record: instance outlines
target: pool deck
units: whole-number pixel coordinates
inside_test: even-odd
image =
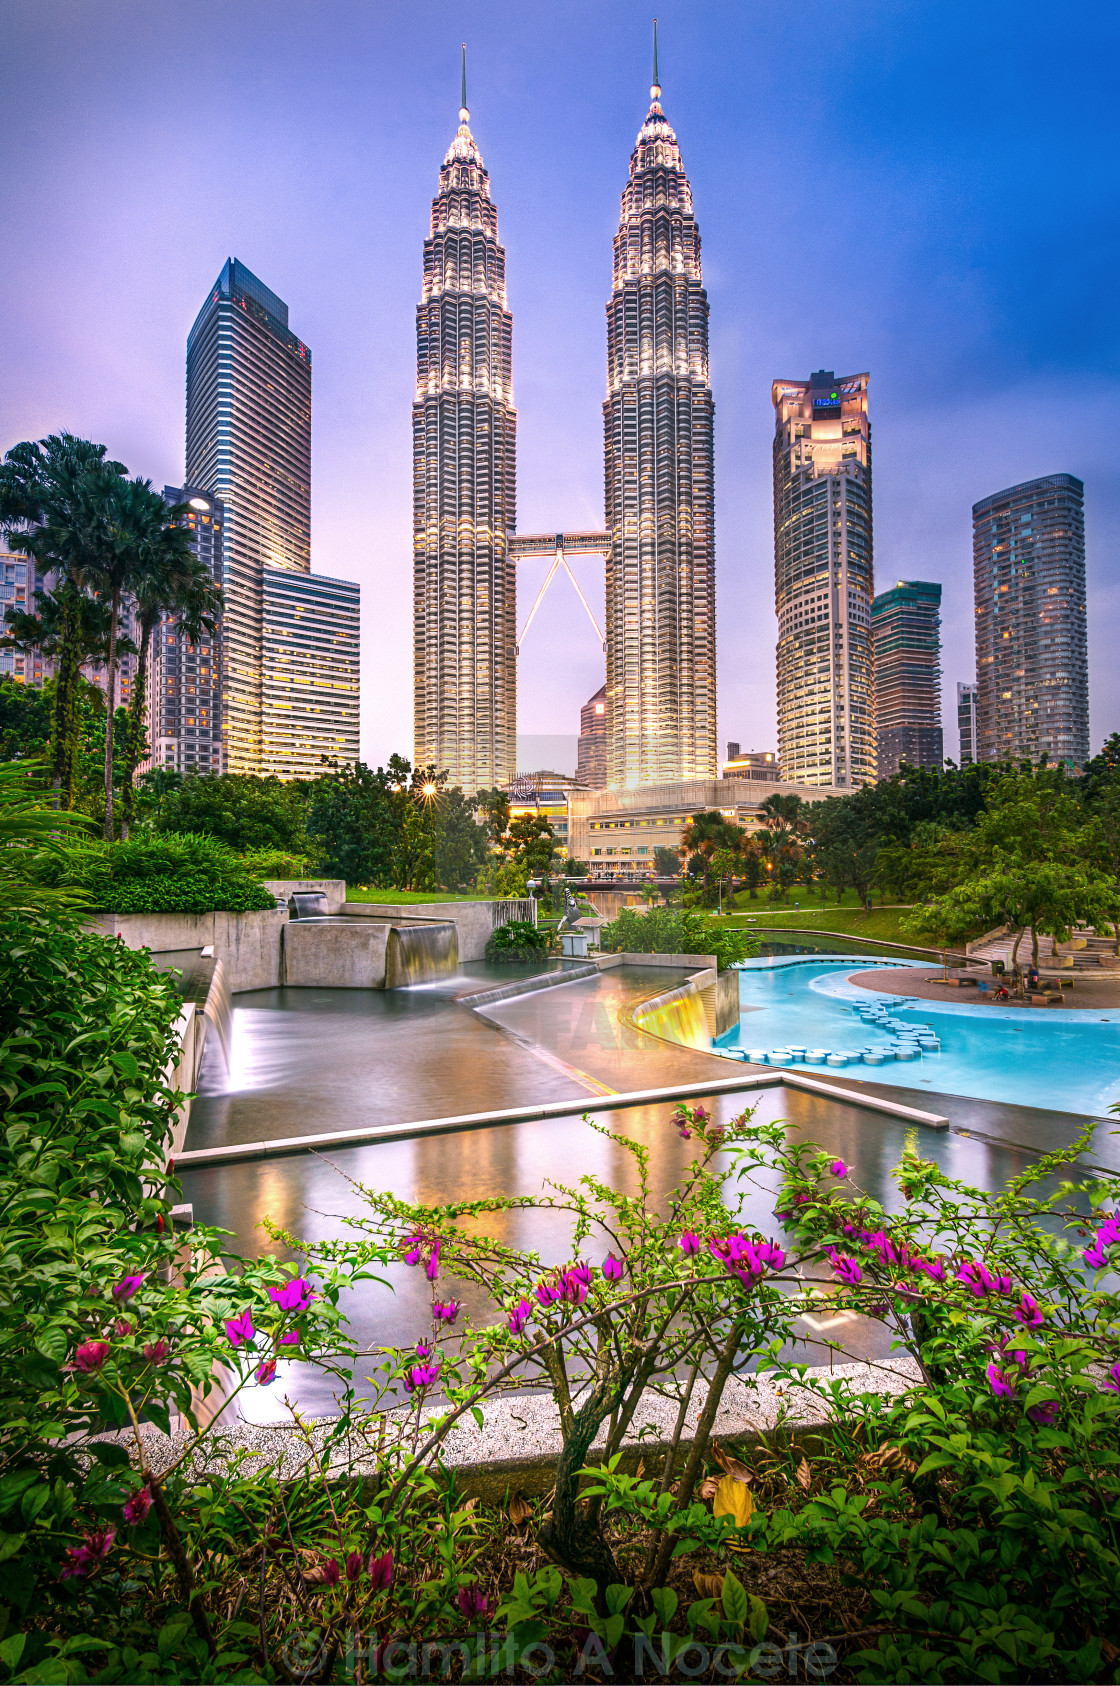
[[[1019,1013],[1031,1004],[1020,1000],[1004,1004],[996,1003],[991,996],[997,980],[988,972],[976,971],[975,976],[989,983],[989,990],[983,993],[975,988],[956,989],[936,981],[944,977],[940,966],[927,969],[908,969],[905,975],[905,994],[919,998],[954,1005],[986,1006],[995,1014],[1011,1009]],[[1062,988],[1063,1010],[1094,1011],[1120,1009],[1120,973],[1108,973],[1103,968],[1100,977],[1078,970],[1072,988]],[[855,971],[848,976],[850,982],[864,989],[897,997],[900,989],[898,968],[885,969]],[[1063,974],[1065,979],[1073,980],[1074,973]],[[1059,1009],[1039,1008],[1040,1011],[1055,1011]]]

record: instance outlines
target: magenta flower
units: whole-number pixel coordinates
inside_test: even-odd
[[[1120,1360],[1111,1365],[1108,1374],[1110,1378],[1103,1383],[1105,1390],[1112,1391],[1120,1393]]]
[[[81,1344],[76,1348],[73,1361],[69,1368],[84,1374],[94,1374],[101,1369],[108,1355],[110,1348],[108,1341],[88,1341]]]
[[[523,1297],[519,1302],[508,1314],[508,1325],[512,1334],[521,1335],[532,1313],[531,1303]]]
[[[543,1279],[534,1289],[535,1295],[542,1307],[546,1307],[552,1304],[561,1297],[561,1290],[552,1282]]]
[[[281,1310],[298,1312],[306,1310],[316,1296],[309,1282],[305,1279],[297,1277],[292,1279],[279,1288],[275,1287],[268,1289],[269,1296]]]
[[[300,1341],[300,1333],[298,1329],[292,1329],[279,1337],[278,1345],[283,1346],[298,1345]]]
[[[119,1318],[115,1320],[114,1331],[119,1338],[126,1338],[130,1336],[134,1333],[134,1327],[130,1320],[126,1318]]]
[[[391,1550],[380,1556],[376,1556],[371,1552],[368,1564],[368,1571],[373,1591],[387,1590],[391,1587],[393,1580],[393,1556]]]
[[[87,1534],[82,1546],[67,1548],[66,1554],[70,1562],[61,1572],[60,1579],[79,1578],[88,1578],[106,1561],[116,1536],[116,1529],[112,1526],[106,1526],[94,1530]]]
[[[774,1241],[763,1241],[759,1247],[759,1253],[764,1262],[774,1269],[779,1270],[785,1265],[785,1254],[783,1248]]]
[[[402,1244],[404,1262],[410,1266],[416,1265],[421,1257],[422,1247],[422,1237],[414,1236],[405,1240]]]
[[[150,1487],[146,1482],[132,1494],[123,1507],[123,1516],[127,1525],[134,1526],[143,1523],[151,1510],[153,1499]]]
[[[439,1258],[441,1246],[441,1241],[437,1238],[432,1244],[426,1269],[426,1273],[429,1279],[434,1282],[437,1278],[439,1269]]]
[[[571,1278],[585,1286],[589,1286],[593,1276],[593,1268],[584,1261],[576,1261],[575,1263],[565,1268],[564,1275]]]
[[[982,1298],[996,1289],[997,1279],[978,1261],[966,1260],[959,1267],[956,1274],[959,1281],[963,1282],[975,1298]]]
[[[416,1343],[415,1350],[417,1356],[422,1359],[426,1359],[432,1356],[433,1349],[425,1340],[421,1340]]]
[[[1013,1311],[1014,1318],[1026,1328],[1035,1328],[1040,1327],[1044,1320],[1044,1314],[1037,1302],[1029,1293],[1023,1291],[1020,1295],[1020,1303]]]
[[[1039,1426],[1048,1426],[1054,1422],[1058,1414],[1058,1401],[1045,1401],[1028,1408],[1026,1413],[1029,1419]]]
[[[486,1617],[489,1611],[489,1599],[476,1587],[462,1587],[457,1594],[457,1603],[463,1617],[469,1621]]]
[[[347,1555],[345,1566],[346,1577],[349,1582],[354,1583],[359,1579],[363,1568],[363,1558],[361,1552],[353,1551]]]
[[[247,1309],[239,1317],[227,1320],[225,1325],[227,1336],[231,1345],[236,1349],[243,1344],[250,1344],[255,1337],[256,1332],[252,1320],[251,1311]]]
[[[323,1562],[321,1566],[324,1581],[327,1586],[334,1586],[339,1583],[341,1573],[339,1564],[336,1559],[332,1558]]]
[[[561,1275],[560,1280],[559,1297],[564,1301],[577,1305],[582,1305],[587,1297],[587,1287],[580,1277],[573,1271],[565,1270]]]
[[[916,1258],[912,1267],[922,1272],[935,1281],[940,1282],[945,1279],[945,1270],[943,1258],[939,1255],[932,1260]]]
[[[679,1236],[678,1245],[686,1257],[697,1254],[701,1245],[698,1235],[692,1231],[686,1231]]]
[[[609,1281],[615,1282],[621,1279],[623,1272],[623,1264],[610,1252],[603,1262],[602,1267],[603,1276]]]
[[[705,1123],[710,1116],[702,1105],[694,1108],[692,1114],[694,1121],[700,1124]]]
[[[868,1247],[879,1254],[883,1264],[898,1264],[898,1254],[894,1244],[883,1229],[867,1234],[866,1243]]]
[[[145,1279],[143,1274],[127,1275],[112,1288],[112,1295],[119,1303],[123,1303],[132,1297],[140,1287]]]
[[[1092,1245],[1083,1250],[1083,1256],[1086,1263],[1094,1270],[1101,1270],[1107,1263],[1107,1256],[1105,1248],[1097,1237]]]
[[[840,1254],[835,1248],[829,1247],[826,1252],[832,1264],[834,1274],[844,1283],[851,1286],[857,1285],[862,1279],[862,1272],[855,1260],[848,1256]]]
[[[406,1391],[410,1393],[414,1391],[424,1391],[437,1381],[439,1373],[439,1368],[437,1364],[425,1363],[412,1366],[405,1374],[403,1380]]]
[[[170,1344],[162,1338],[157,1341],[145,1344],[143,1351],[144,1356],[148,1362],[154,1366],[160,1366],[167,1362],[170,1355]]]
[[[988,1381],[994,1396],[1010,1398],[1014,1396],[1014,1386],[1005,1373],[993,1362],[989,1362],[986,1372]]]
[[[256,1373],[256,1378],[259,1385],[266,1386],[274,1379],[276,1371],[276,1362],[274,1358],[269,1358],[260,1364]]]
[[[454,1323],[461,1307],[461,1302],[453,1299],[447,1302],[434,1301],[432,1305],[432,1316],[434,1322]]]
[[[846,1177],[849,1169],[843,1160],[838,1159],[833,1161],[830,1167],[831,1174],[838,1179],[842,1179]]]

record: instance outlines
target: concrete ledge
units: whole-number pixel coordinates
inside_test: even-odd
[[[850,1103],[888,1114],[929,1128],[948,1129],[950,1121],[947,1117],[930,1113],[895,1102],[879,1096],[865,1096],[855,1091],[841,1089],[827,1082],[803,1076],[798,1072],[782,1067],[782,1081],[786,1086],[805,1091],[842,1099]]]
[[[518,980],[477,993],[458,997],[457,1004],[464,1007],[475,1008],[515,998],[525,994],[553,988],[598,975],[599,967],[589,960],[584,963],[574,963],[563,970],[557,970],[527,979]]]
[[[159,913],[139,914],[96,913],[87,922],[88,929],[109,937],[119,937],[129,949],[173,950],[212,947],[224,964],[227,988],[232,992],[276,987],[280,974],[282,933],[289,919],[286,907],[245,913],[213,912],[202,914]]]
[[[266,889],[285,902],[296,892],[322,892],[326,897],[328,915],[342,912],[346,902],[346,881],[342,879],[320,878],[262,880]]]
[[[548,1394],[507,1394],[483,1402],[481,1428],[468,1413],[447,1433],[442,1458],[466,1490],[498,1502],[512,1486],[530,1494],[545,1494],[553,1483],[561,1444],[555,1405]],[[798,1437],[815,1434],[835,1418],[836,1406],[813,1389],[767,1371],[730,1379],[712,1432],[720,1439],[749,1440],[775,1433]],[[192,1461],[192,1474],[221,1469],[240,1452],[252,1452],[284,1479],[294,1479],[325,1447],[334,1419],[318,1419],[311,1431],[311,1449],[286,1421],[220,1423],[210,1443]],[[807,1382],[840,1385],[847,1400],[864,1394],[899,1398],[921,1381],[919,1367],[906,1357],[876,1362],[851,1362],[806,1369]],[[650,1393],[642,1400],[625,1443],[623,1467],[633,1470],[639,1459],[657,1465],[670,1444],[677,1408],[674,1402]],[[168,1437],[149,1423],[142,1428],[147,1456],[157,1476],[191,1443],[190,1431],[177,1429]],[[366,1440],[354,1438],[334,1453],[328,1473],[361,1475],[375,1468]],[[252,1387],[241,1396],[250,1412],[281,1411],[284,1381],[282,1373],[267,1391]],[[678,1455],[688,1450],[702,1403],[702,1389],[690,1409]],[[132,1434],[97,1436],[118,1441],[134,1451]],[[384,1413],[389,1422],[410,1416],[405,1408]],[[604,1454],[602,1443],[591,1448],[589,1462]],[[440,1414],[429,1409],[424,1419]]]

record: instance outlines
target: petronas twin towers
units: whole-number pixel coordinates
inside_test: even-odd
[[[609,783],[619,788],[716,775],[716,717],[712,400],[708,372],[707,299],[702,282],[699,235],[677,140],[662,111],[655,59],[651,104],[633,150],[614,247],[613,290],[607,309],[607,394],[605,402],[605,531],[578,535],[580,550],[600,550],[606,561],[606,659]],[[516,538],[516,414],[512,385],[512,320],[506,297],[505,264],[487,172],[470,128],[464,81],[459,128],[444,159],[424,250],[423,291],[417,314],[417,384],[413,410],[414,506],[415,760],[445,769],[468,793],[508,782],[516,771],[516,552],[537,553],[543,544]]]

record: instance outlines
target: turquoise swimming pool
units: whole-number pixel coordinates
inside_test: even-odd
[[[990,1008],[919,1000],[905,996],[905,972],[917,963],[868,957],[867,965],[898,967],[898,993],[889,999],[849,982],[854,960],[849,956],[773,957],[744,962],[740,971],[741,1024],[718,1040],[717,1050],[737,1058],[762,1055],[773,1065],[813,1066],[870,1081],[1103,1117],[1120,1096],[1120,1011],[1044,1013],[1030,1009],[993,1012]],[[891,1023],[871,1023],[863,1016],[881,1002]]]

